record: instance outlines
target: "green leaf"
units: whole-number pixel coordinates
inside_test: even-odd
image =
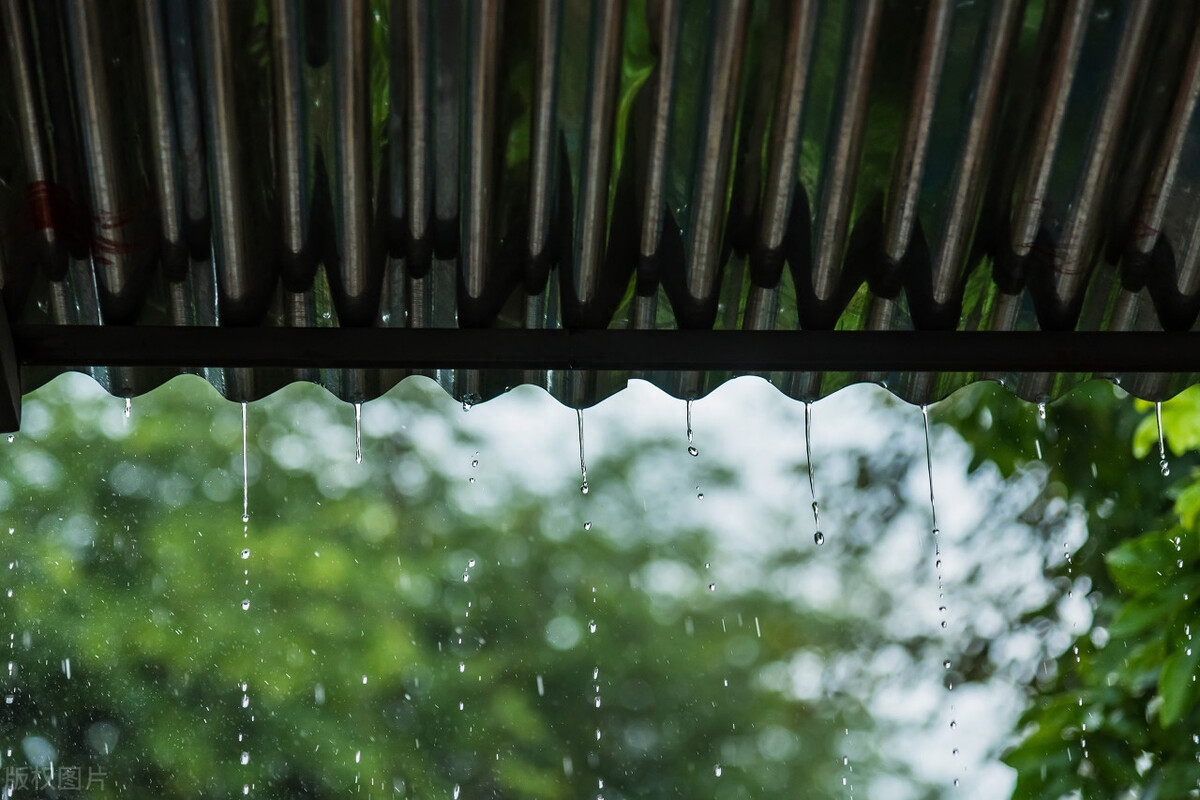
[[[1185,639],[1164,661],[1159,680],[1158,692],[1162,699],[1159,715],[1161,726],[1167,727],[1181,720],[1193,706],[1200,691],[1200,686],[1196,681],[1197,666],[1200,662],[1200,642],[1195,648]],[[1193,616],[1191,625],[1200,625],[1200,618]]]
[[[1151,532],[1126,541],[1108,553],[1105,558],[1110,575],[1121,590],[1137,596],[1148,593],[1166,584],[1178,574],[1178,554],[1168,532]]]

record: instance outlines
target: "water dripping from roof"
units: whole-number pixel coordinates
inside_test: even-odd
[[[580,487],[580,492],[586,496],[589,492],[589,487],[585,457],[585,447],[584,430],[583,413],[582,409],[577,409],[577,416],[580,468],[581,469],[582,481]]]
[[[362,402],[354,402],[355,428],[355,459],[358,464],[362,464],[362,447],[361,424],[361,416]]]
[[[815,484],[814,467],[811,449],[811,404],[806,401],[804,405],[805,420],[804,424],[805,444],[808,477],[809,481],[815,532],[813,537],[815,544],[819,546],[823,544],[825,540],[824,535],[820,528],[819,513],[819,504],[815,490]]]
[[[1156,402],[1155,406],[1158,440],[1158,446],[1160,458],[1159,466],[1162,476],[1167,477],[1170,473],[1170,469],[1166,454],[1164,436],[1164,431],[1162,417],[1162,402]]]
[[[241,403],[242,427],[242,455],[243,477],[243,512],[242,519],[243,523],[248,523],[249,518],[248,507],[248,405],[245,401]]]
[[[699,452],[693,443],[692,410],[692,399],[686,400],[686,435],[688,443],[687,450],[690,456],[697,457]]]
[[[131,417],[132,409],[132,401],[131,397],[126,397],[124,401],[124,416],[127,420]]]

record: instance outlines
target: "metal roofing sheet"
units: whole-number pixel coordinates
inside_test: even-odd
[[[124,2],[0,0],[5,55],[0,70],[0,278],[26,390],[65,368],[22,352],[41,325],[68,326],[81,353],[88,326],[144,326],[149,338],[174,328],[238,328],[251,341],[260,328],[480,329],[459,347],[485,349],[494,329],[792,331],[1189,331],[1200,309],[1200,23],[1196,3],[1101,0],[1019,0],[902,2],[831,0],[531,0],[455,2],[424,0],[131,0]],[[656,371],[653,351],[595,369],[559,369],[547,355],[542,369],[433,369],[392,350],[372,367],[337,369],[339,359],[293,359],[304,340],[277,336],[277,358],[203,372],[227,397],[250,400],[295,379],[316,380],[346,400],[370,399],[413,370],[434,375],[455,397],[480,400],[519,383],[540,383],[565,402],[585,406],[641,376],[680,396],[696,397],[763,359],[731,356],[722,369]],[[1016,375],[959,361],[954,372],[914,372],[903,368],[766,372],[765,377],[796,398],[822,397],[853,381],[878,381],[915,403],[937,399],[973,379],[1000,379],[1027,399],[1050,399],[1093,373],[1069,357],[1059,371]],[[193,357],[132,368],[139,340],[126,338],[123,352],[82,365],[116,395],[137,394],[192,366]],[[1158,399],[1194,382],[1193,367],[1167,359],[1174,374],[1124,376],[1135,393]],[[369,337],[340,340],[369,350],[429,340]],[[830,340],[800,336],[798,349]]]

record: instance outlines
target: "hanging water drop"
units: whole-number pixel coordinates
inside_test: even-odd
[[[577,409],[577,418],[580,466],[582,479],[580,487],[581,494],[587,495],[589,492],[589,486],[587,476],[587,471],[585,457],[585,447],[583,417],[582,409]]]
[[[1039,402],[1037,406],[1039,418],[1042,422],[1046,420],[1046,402]]]
[[[15,440],[15,434],[8,434],[7,439],[8,443],[12,444]]]
[[[824,535],[820,529],[819,512],[819,503],[815,491],[815,476],[811,448],[811,405],[807,400],[804,404],[805,419],[804,423],[805,445],[808,477],[810,485],[810,492],[812,499],[812,508],[814,523],[814,541],[817,546],[824,544]]]
[[[243,450],[242,455],[243,477],[243,509],[242,522],[247,523],[249,519],[248,506],[248,405],[245,401],[241,403],[242,421],[242,438]]]
[[[928,405],[921,405],[923,418],[927,464],[927,473],[929,489],[931,516],[931,529],[935,537],[938,532],[932,461],[930,427],[928,409]]]
[[[686,433],[688,444],[687,452],[693,457],[699,456],[699,451],[693,444],[692,411],[692,399],[686,400]]]
[[[1162,402],[1156,402],[1155,407],[1158,438],[1158,444],[1160,459],[1160,471],[1163,477],[1169,476],[1170,472],[1169,464],[1166,457],[1162,416]]]
[[[355,457],[356,463],[362,464],[362,448],[361,425],[361,414],[362,402],[354,402],[355,426]]]
[[[124,413],[124,417],[128,420],[131,416],[132,410],[132,401],[131,397],[125,397]]]

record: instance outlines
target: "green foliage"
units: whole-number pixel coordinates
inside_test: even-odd
[[[1087,545],[1057,570],[1069,593],[1084,591],[1093,609],[1092,622],[1031,686],[1031,703],[1022,720],[1025,733],[1004,759],[1020,773],[1013,798],[1110,797],[1195,797],[1200,786],[1200,710],[1197,678],[1200,654],[1200,570],[1200,475],[1195,468],[1195,452],[1200,446],[1200,394],[1193,389],[1162,405],[1166,443],[1174,455],[1170,477],[1157,474],[1157,428],[1153,403],[1113,402],[1110,388],[1095,384],[1082,388],[1048,409],[1047,441],[1073,442],[1073,448],[1046,448],[1051,478],[1089,512]],[[1028,460],[1020,443],[1021,420],[989,417],[993,406],[980,399],[987,389],[958,398],[954,406],[958,427],[974,444],[976,468],[988,461],[1010,474]]]

